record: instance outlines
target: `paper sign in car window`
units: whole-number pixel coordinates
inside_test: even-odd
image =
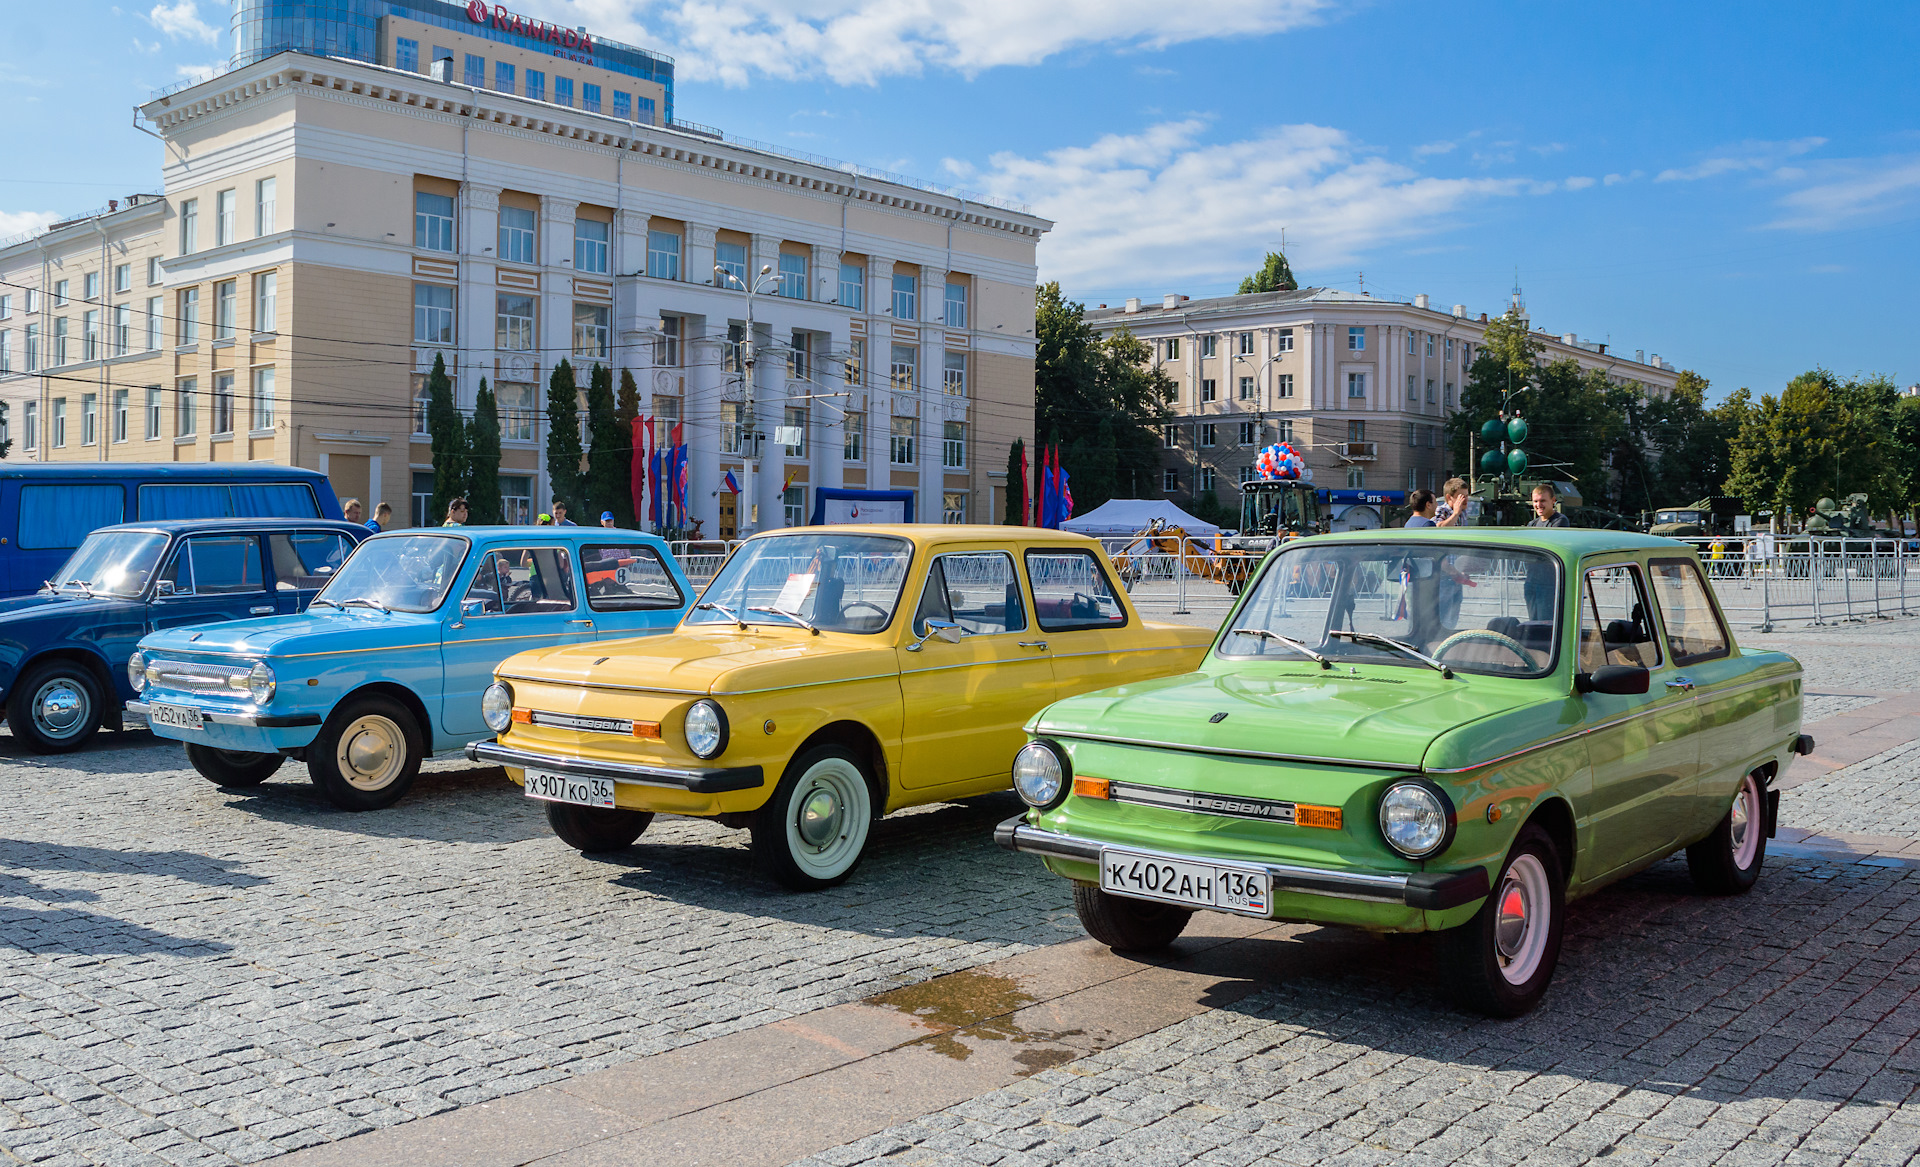
[[[795,614],[799,612],[813,586],[816,576],[812,573],[797,573],[789,575],[785,584],[771,606],[776,611]]]

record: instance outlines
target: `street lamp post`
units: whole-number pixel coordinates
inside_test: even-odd
[[[725,281],[721,286],[731,285],[742,291],[746,300],[746,323],[742,364],[743,386],[742,422],[746,448],[742,451],[744,480],[739,498],[746,500],[745,514],[736,506],[736,535],[750,534],[757,528],[756,493],[756,476],[758,469],[758,455],[762,436],[759,432],[754,383],[756,360],[754,298],[769,285],[777,285],[779,280],[770,265],[764,263],[753,284],[749,284],[723,265],[716,264],[714,273]]]

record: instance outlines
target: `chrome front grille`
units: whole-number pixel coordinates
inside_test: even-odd
[[[246,692],[251,665],[244,667],[218,664],[155,659],[149,661],[145,674],[149,685],[191,692],[232,694]]]

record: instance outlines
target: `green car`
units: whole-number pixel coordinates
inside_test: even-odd
[[[1782,768],[1814,743],[1801,732],[1802,668],[1787,654],[1738,648],[1693,550],[1677,541],[1571,528],[1365,531],[1295,541],[1269,555],[1196,673],[1112,688],[1054,703],[1034,718],[1012,771],[1015,788],[1032,809],[997,828],[1000,845],[1041,856],[1050,870],[1073,881],[1075,906],[1088,933],[1117,950],[1152,951],[1173,943],[1196,909],[1388,932],[1439,932],[1449,987],[1464,1004],[1493,1015],[1519,1016],[1540,1002],[1557,963],[1566,903],[1685,848],[1691,876],[1708,893],[1743,893],[1756,882],[1775,823]]]

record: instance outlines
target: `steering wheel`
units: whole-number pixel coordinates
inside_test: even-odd
[[[1450,648],[1459,644],[1471,642],[1480,642],[1493,644],[1510,652],[1521,662],[1523,667],[1533,669],[1534,663],[1532,657],[1521,643],[1504,634],[1487,629],[1466,629],[1451,635],[1433,650],[1432,655],[1437,659],[1442,659]]]
[[[842,604],[841,613],[843,617],[853,609],[863,607],[872,609],[884,619],[887,615],[887,609],[872,602],[857,600]]]

